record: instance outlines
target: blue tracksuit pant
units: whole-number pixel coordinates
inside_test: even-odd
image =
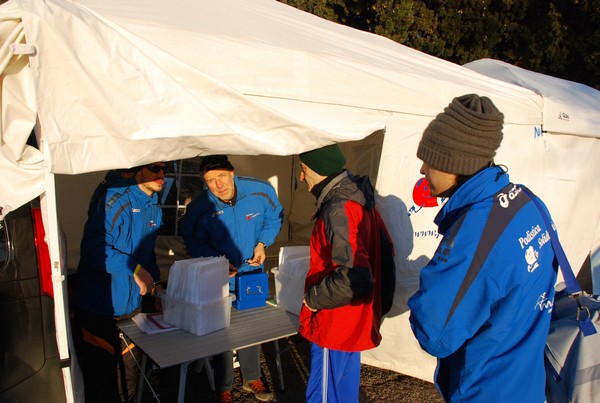
[[[306,399],[307,403],[354,403],[358,402],[360,379],[360,352],[347,352],[322,348],[312,342],[311,347],[311,357],[310,372],[307,386]]]

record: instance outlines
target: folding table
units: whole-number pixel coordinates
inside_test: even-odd
[[[180,372],[178,398],[178,403],[183,403],[185,394],[185,388],[188,365],[197,360],[209,357],[226,351],[240,349],[275,340],[276,360],[278,374],[282,382],[283,376],[280,359],[280,353],[277,340],[297,334],[299,324],[299,317],[273,305],[268,304],[262,307],[244,310],[237,310],[232,308],[229,327],[201,336],[197,336],[179,329],[161,333],[147,334],[142,332],[132,319],[120,321],[117,325],[124,334],[128,338],[146,354],[143,356],[141,368],[143,373],[149,357],[160,369],[180,365]],[[140,401],[143,384],[141,378],[138,390],[138,401]]]

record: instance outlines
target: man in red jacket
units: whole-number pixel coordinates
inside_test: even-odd
[[[308,189],[317,199],[317,207],[313,217],[315,222],[310,242],[310,268],[306,278],[304,303],[300,315],[300,334],[311,342],[311,365],[306,396],[307,402],[358,402],[360,378],[360,352],[378,346],[381,340],[380,328],[382,316],[382,261],[386,260],[382,248],[391,256],[393,252],[388,232],[375,206],[374,190],[368,177],[356,177],[344,169],[345,159],[337,144],[300,154],[301,168],[300,180],[306,182]]]

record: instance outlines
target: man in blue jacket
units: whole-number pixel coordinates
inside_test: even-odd
[[[182,226],[182,234],[188,253],[193,257],[205,257],[226,256],[230,264],[230,290],[235,291],[235,274],[262,269],[266,258],[265,248],[274,242],[280,230],[283,218],[283,209],[272,186],[267,182],[253,178],[236,176],[232,165],[226,155],[211,155],[203,158],[200,165],[200,171],[206,186],[205,190],[187,206]],[[243,379],[243,390],[250,392],[260,401],[266,402],[274,398],[260,378],[260,345],[237,351],[238,357]],[[215,388],[220,402],[232,402],[231,392],[233,381],[233,356],[231,351],[213,357]]]
[[[439,359],[434,381],[445,400],[453,402],[545,402],[544,348],[550,322],[557,268],[554,254],[541,213],[519,185],[510,183],[506,168],[494,164],[493,159],[502,139],[503,116],[489,98],[470,94],[455,98],[425,129],[416,154],[423,162],[421,172],[428,179],[431,196],[449,198],[435,219],[439,232],[443,237],[432,259],[420,272],[420,290],[408,300],[412,329],[422,348]]]
[[[73,301],[75,338],[84,381],[86,403],[95,402],[115,402],[128,401],[135,395],[137,372],[130,361],[129,349],[119,337],[116,321],[133,316],[140,311],[142,296],[153,293],[159,285],[160,275],[154,251],[156,237],[162,222],[162,215],[157,193],[162,190],[166,168],[166,163],[158,162],[136,168],[133,178],[120,177],[98,188],[90,204],[80,250],[81,255],[74,286]]]

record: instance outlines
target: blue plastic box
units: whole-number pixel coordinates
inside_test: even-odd
[[[259,273],[238,274],[236,277],[236,298],[232,305],[237,309],[242,310],[264,306],[268,297],[268,274],[263,272],[257,272]]]

